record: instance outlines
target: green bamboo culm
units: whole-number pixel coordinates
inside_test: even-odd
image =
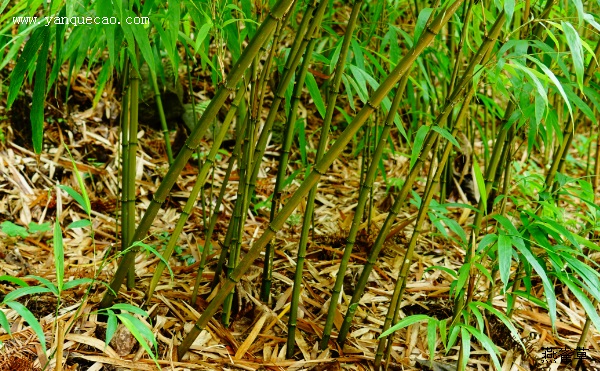
[[[145,237],[153,221],[169,193],[182,169],[198,146],[209,125],[215,118],[228,97],[242,77],[261,47],[270,37],[278,22],[290,7],[294,0],[280,0],[272,9],[269,15],[261,25],[252,39],[246,47],[228,75],[228,79],[218,90],[194,129],[186,141],[184,147],[179,153],[159,187],[133,236],[132,241],[138,241]],[[119,290],[127,272],[133,265],[136,251],[130,251],[123,257],[107,291],[100,304],[101,309],[110,307]]]
[[[425,195],[422,199],[412,235],[407,249],[405,253],[388,311],[382,330],[383,333],[388,329],[393,322],[397,321],[400,306],[407,283],[409,270],[412,263],[413,254],[424,223],[427,216],[428,208],[433,196],[434,190],[438,188],[443,173],[452,148],[452,143],[446,142],[442,155],[437,165],[437,169],[434,178],[428,177],[428,181],[426,185]],[[376,351],[375,362],[375,369],[378,369],[381,364],[383,358],[383,350],[386,349],[385,361],[387,362],[391,348],[393,336],[393,334],[386,338],[381,338]],[[474,88],[470,88],[464,101],[451,134],[454,138],[460,129],[474,93]],[[431,166],[430,171],[435,167]]]
[[[398,193],[394,202],[370,252],[367,261],[355,286],[352,298],[350,303],[337,339],[338,343],[343,344],[350,328],[355,311],[359,308],[357,305],[361,297],[371,272],[388,233],[408,194],[427,156],[439,134],[431,129],[427,135],[420,153],[408,176],[402,188]],[[459,99],[464,98],[461,94],[472,80],[474,72],[476,66],[479,65],[495,41],[494,37],[488,37],[482,44],[471,60],[462,78],[434,122],[439,123],[445,122],[451,113],[453,108]],[[505,17],[503,12],[494,25],[495,29],[499,32]]]
[[[386,142],[381,139],[376,148],[370,165],[368,168],[359,196],[350,231],[346,240],[346,245],[340,263],[334,286],[330,300],[327,317],[323,332],[323,336],[320,343],[321,351],[326,348],[330,338],[339,299],[342,291],[344,278],[358,231],[365,209],[375,177],[378,169],[377,164],[382,157]],[[387,138],[391,132],[396,114],[401,101],[406,84],[408,80],[408,73],[402,78],[385,121],[384,129],[382,133],[382,138]]]
[[[302,54],[308,45],[308,42],[303,35],[311,35],[317,26],[315,23],[310,21],[314,19],[314,14],[317,10],[314,2],[309,2],[303,17],[291,48],[284,68],[282,77],[278,85],[275,93],[275,97],[269,109],[268,115],[258,140],[253,158],[257,160],[253,167],[250,179],[250,194],[254,193],[256,182],[260,168],[262,158],[267,145],[268,138],[278,113],[279,106],[285,98],[285,92],[301,59]],[[272,274],[274,254],[274,248],[271,241],[266,247],[261,289],[261,300],[266,303],[270,302],[270,296],[272,280]],[[322,0],[318,7],[326,7],[327,1]],[[274,198],[278,195],[275,189]]]
[[[121,251],[125,251],[131,244],[131,235],[133,232],[130,228],[130,224],[129,204],[132,203],[135,210],[135,199],[129,198],[130,182],[135,182],[135,166],[130,172],[129,151],[129,141],[131,126],[131,112],[130,108],[131,96],[131,75],[129,59],[126,59],[124,69],[125,93],[123,96],[123,112],[121,115],[121,159],[122,163],[121,188]]]
[[[168,261],[174,250],[180,235],[196,203],[197,198],[200,192],[203,188],[208,174],[213,164],[221,144],[225,137],[236,112],[235,108],[239,103],[243,97],[245,88],[240,87],[232,104],[232,108],[228,113],[219,132],[214,140],[212,148],[208,155],[199,172],[195,183],[192,189],[179,219],[167,243],[165,250],[162,254],[165,261]],[[154,274],[146,293],[145,301],[145,305],[148,306],[155,289],[166,266],[161,259],[155,270]],[[205,246],[202,255],[206,260],[205,252],[207,251],[207,246]],[[206,240],[205,245],[209,244]],[[214,211],[217,213],[218,209]]]
[[[173,164],[173,157],[168,126],[166,120],[162,103],[161,96],[157,81],[157,77],[155,71],[149,68],[150,76],[154,92],[154,97],[157,107],[158,117],[159,115],[162,130],[165,142],[165,146],[168,160],[169,164]]]
[[[320,161],[316,163],[312,171],[270,224],[262,235],[251,247],[248,252],[217,293],[178,348],[178,354],[179,360],[183,357],[193,342],[204,328],[222,303],[230,291],[249,268],[252,263],[258,258],[262,250],[282,226],[294,210],[335,160],[343,151],[346,146],[368,118],[396,84],[410,68],[416,59],[431,42],[441,29],[450,19],[464,0],[456,0],[437,16],[430,26],[426,29],[422,38],[398,63],[394,69],[371,96],[365,105],[356,115],[352,121]]]
[[[231,172],[236,161],[241,145],[241,139],[236,138],[233,154],[231,158],[218,196],[209,223],[205,228],[205,243],[203,248],[192,295],[191,304],[195,303],[196,301],[200,283],[208,255],[212,248],[212,235],[218,218],[220,207],[222,203]],[[220,149],[220,145],[223,141],[230,125],[237,112],[240,102],[244,99],[245,85],[239,88],[231,107],[215,140],[210,152],[202,169],[208,173],[208,169],[213,166],[214,160]],[[243,121],[237,127],[242,133],[245,129],[243,127]],[[207,167],[206,171],[204,167]]]
[[[302,280],[303,266],[306,253],[306,249],[308,233],[311,223],[314,204],[314,199],[316,192],[316,185],[309,193],[301,236],[297,253],[296,268],[290,307],[290,311],[288,321],[288,336],[286,354],[288,358],[292,358],[294,353],[295,345],[295,332]],[[286,153],[282,152],[285,160],[285,164],[280,164],[279,170],[287,168],[287,162],[293,138],[294,125],[297,117],[297,111],[309,65],[311,61],[311,57],[317,40],[318,29],[316,26],[311,36],[300,71],[295,84],[292,96],[291,108],[287,122],[286,143]],[[319,146],[320,153],[317,153],[316,161],[318,161],[322,155],[328,137],[325,130],[329,131],[329,127],[323,126]],[[314,20],[320,24],[326,7],[323,6],[319,8]],[[284,177],[283,175],[277,179],[283,184]]]

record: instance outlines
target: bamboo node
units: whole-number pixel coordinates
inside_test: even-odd
[[[316,165],[314,168],[314,172],[315,172],[321,176],[323,176],[327,173],[326,172],[319,169],[318,168]]]
[[[198,146],[197,146],[194,148],[193,148],[189,145],[187,141],[184,143],[184,147],[185,147],[189,150],[193,152],[196,151],[196,150]]]
[[[430,27],[427,27],[427,31],[435,36],[437,36],[439,34],[439,30],[436,31]]]

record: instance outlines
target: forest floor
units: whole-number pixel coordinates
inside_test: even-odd
[[[174,350],[207,305],[216,262],[236,196],[237,174],[232,175],[212,244],[213,248],[200,285],[201,298],[194,304],[190,304],[199,258],[199,247],[205,246],[201,205],[196,206],[178,243],[179,247],[170,261],[174,279],[165,271],[149,308],[148,324],[158,340],[158,363],[167,370],[372,370],[379,337],[412,227],[411,221],[417,210],[413,203],[403,208],[372,273],[345,346],[341,347],[333,340],[326,351],[317,350],[329,300],[357,198],[361,158],[348,150],[322,179],[307,256],[296,339],[297,351],[294,359],[285,359],[287,317],[303,210],[296,210],[276,239],[273,298],[270,306],[258,301],[263,263],[260,258],[237,286],[231,327],[226,327],[215,317],[182,361],[174,361]],[[8,307],[2,307],[11,325],[12,337],[2,331],[3,357],[32,359],[37,367],[48,362],[54,370],[56,345],[60,345],[65,370],[156,370],[155,364],[127,331],[120,330],[110,346],[103,344],[106,327],[94,313],[105,290],[118,264],[115,254],[121,246],[117,231],[119,184],[119,152],[118,105],[113,97],[103,97],[96,108],[81,108],[72,112],[67,121],[48,122],[44,152],[38,157],[20,136],[26,131],[27,120],[18,121],[18,114],[1,125],[6,137],[0,148],[0,219],[22,226],[60,221],[64,238],[65,282],[75,278],[99,278],[84,301],[86,284],[63,292],[60,303],[52,293],[26,295],[19,299],[42,324],[49,350],[45,354],[29,324]],[[544,358],[548,348],[575,347],[585,320],[585,312],[566,290],[559,293],[557,332],[553,334],[548,313],[525,300],[518,300],[513,318],[528,348],[524,353],[501,322],[489,319],[490,337],[501,350],[500,359],[506,370],[569,369],[566,360]],[[417,248],[400,316],[424,313],[442,320],[451,316],[453,306],[449,299],[451,276],[439,269],[426,271],[431,265],[457,269],[463,264],[464,251],[439,235],[425,233]],[[51,229],[37,231],[30,230],[16,237],[0,231],[0,275],[17,277],[33,286],[41,284],[31,274],[56,282]],[[136,189],[138,218],[146,209],[168,167],[161,133],[146,127],[140,127]],[[335,323],[334,340],[352,291],[371,245],[393,201],[393,190],[379,177],[374,188],[374,205],[369,224],[364,223],[347,272],[343,298]],[[145,242],[160,250],[173,229],[196,178],[197,166],[190,160],[155,221]],[[390,370],[427,369],[422,360],[428,359],[427,326],[416,324],[397,332],[391,356]],[[137,283],[135,290],[122,289],[117,301],[140,306],[159,257],[138,253],[135,266]],[[87,217],[81,207],[56,185],[64,185],[79,190],[68,151],[61,143],[65,143],[80,173],[84,174],[91,205],[94,235],[89,228],[67,228],[68,224]],[[268,147],[257,189],[257,198],[265,201],[274,189],[278,144]],[[268,212],[262,210],[247,217],[243,250],[262,234],[268,222]],[[222,154],[209,178],[214,188],[206,187],[205,195],[214,203],[230,156]],[[409,167],[407,156],[390,154],[385,163],[388,179],[401,179]],[[492,369],[486,351],[474,343],[469,368],[481,370]],[[449,364],[456,361],[457,346],[446,354],[440,346],[436,349],[434,370],[454,369]],[[585,367],[600,369],[600,338],[596,330]],[[472,222],[473,214],[456,207],[451,217],[465,228]],[[308,121],[309,154],[315,145],[317,122]],[[0,285],[2,298],[17,286],[4,280]],[[503,295],[492,300],[497,309],[507,308]],[[532,294],[543,296],[541,282],[534,282]],[[289,196],[303,178],[300,174],[285,193]],[[293,153],[292,163],[301,162],[299,152]],[[202,152],[208,152],[210,141],[202,143]],[[106,257],[112,259],[98,271]],[[11,370],[22,370],[13,362]]]

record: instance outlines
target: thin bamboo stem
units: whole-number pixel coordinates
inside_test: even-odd
[[[133,236],[132,241],[137,241],[144,238],[157,214],[177,179],[177,177],[193,153],[198,147],[203,136],[211,122],[217,115],[220,109],[245,72],[263,44],[268,40],[278,21],[288,10],[294,0],[280,0],[272,9],[269,15],[259,28],[253,38],[246,47],[228,75],[227,81],[219,88],[194,129],[186,141],[185,146],[179,153],[159,187]],[[100,305],[101,309],[110,307],[119,290],[127,272],[133,265],[135,257],[135,251],[130,251],[123,257],[110,285],[110,289],[106,291]]]
[[[354,292],[338,336],[338,343],[343,344],[350,328],[356,309],[374,265],[381,250],[388,233],[408,194],[427,156],[439,134],[436,131],[430,130],[425,140],[421,151],[406,180],[386,218],[382,226],[355,287]],[[483,42],[479,49],[472,58],[463,77],[440,113],[434,122],[445,123],[460,96],[460,94],[471,81],[475,66],[481,62],[493,45],[500,31],[505,18],[503,11],[498,18],[492,29],[491,35]]]
[[[437,16],[430,26],[425,30],[421,39],[398,63],[394,69],[371,96],[365,106],[361,109],[325,155],[322,160],[316,163],[312,171],[278,214],[276,218],[271,222],[261,237],[257,239],[248,252],[210,303],[189,333],[178,348],[178,356],[180,360],[196,338],[207,324],[230,291],[249,268],[253,261],[257,259],[261,251],[283,225],[293,211],[334,161],[342,152],[348,143],[393,87],[410,68],[416,59],[433,40],[440,30],[450,19],[464,0],[456,0]]]

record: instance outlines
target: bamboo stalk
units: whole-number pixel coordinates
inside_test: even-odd
[[[128,139],[127,172],[127,182],[123,184],[125,192],[126,198],[127,217],[124,221],[124,226],[123,230],[127,229],[127,239],[125,240],[127,248],[134,242],[132,238],[135,230],[135,204],[136,196],[135,192],[136,174],[136,158],[138,139],[137,140],[138,124],[138,113],[139,91],[140,76],[137,70],[133,69],[130,76],[130,93],[129,110],[130,114]],[[135,286],[135,273],[133,265],[128,271],[127,286],[130,289]]]
[[[169,239],[162,255],[165,261],[168,261],[174,250],[180,235],[196,203],[197,198],[200,192],[203,188],[208,174],[214,163],[215,158],[219,150],[220,146],[226,135],[231,122],[236,112],[237,107],[244,95],[245,87],[240,87],[232,104],[232,108],[228,113],[219,132],[214,140],[213,145],[208,155],[199,172],[195,183],[192,189],[175,227]],[[145,301],[145,305],[148,306],[154,291],[166,266],[163,261],[160,261],[155,269],[154,274],[147,290]],[[202,256],[206,259],[207,249],[205,245]],[[218,207],[213,213],[218,214]],[[205,244],[209,243],[208,239]]]
[[[304,216],[304,221],[297,253],[296,267],[291,298],[290,311],[288,319],[288,333],[286,354],[287,358],[293,358],[295,347],[295,333],[298,309],[302,284],[303,266],[306,254],[306,246],[313,213],[315,196],[317,187],[315,185],[309,193]],[[293,128],[296,121],[297,111],[307,72],[312,59],[311,57],[317,40],[317,28],[315,28],[311,36],[301,68],[294,89],[288,121],[286,141],[285,146],[288,153],[282,152],[282,162],[279,169],[287,168],[287,161],[293,137]],[[324,123],[321,134],[318,150],[315,161],[319,161],[325,149],[328,136],[329,126]],[[325,6],[318,8],[314,21],[320,24],[325,10]],[[283,182],[283,176],[277,180]]]
[[[367,261],[355,286],[353,295],[351,300],[343,323],[338,336],[338,343],[343,344],[345,340],[352,322],[353,317],[371,272],[385,241],[385,239],[410,190],[427,156],[439,134],[436,131],[430,130],[424,142],[421,152],[411,170],[402,188],[396,196],[396,200],[391,208],[385,221],[369,254]],[[489,37],[484,41],[476,53],[472,58],[463,77],[460,82],[452,93],[450,98],[446,103],[442,111],[434,121],[438,123],[444,123],[450,114],[460,94],[471,80],[475,66],[479,64],[483,60],[495,41],[494,34],[496,38],[500,31],[505,17],[503,12],[498,18]]]
[[[208,127],[217,114],[232,90],[239,81],[261,47],[268,39],[278,22],[288,9],[294,0],[280,0],[272,9],[269,15],[259,28],[253,38],[248,44],[231,70],[227,80],[218,90],[194,129],[186,141],[185,145],[179,153],[159,187],[133,236],[132,241],[137,241],[144,238],[157,214],[169,193],[179,174],[193,153],[199,145],[202,138]],[[133,266],[136,251],[130,251],[123,257],[107,291],[104,296],[100,305],[101,309],[108,308],[112,303],[118,292],[128,270]]]
[[[422,38],[398,63],[394,69],[371,96],[365,106],[361,109],[325,155],[322,160],[315,164],[314,169],[308,176],[271,223],[261,237],[256,241],[213,299],[178,348],[178,356],[180,360],[196,338],[207,324],[230,291],[249,268],[253,261],[257,259],[261,251],[283,225],[293,211],[334,161],[342,152],[347,144],[369,116],[382,101],[393,87],[409,69],[415,60],[432,41],[442,28],[450,19],[464,0],[456,0],[437,16],[430,26],[425,30]]]
[[[308,45],[308,39],[303,35],[313,35],[320,23],[320,19],[317,23],[314,20],[319,12],[324,9],[327,4],[326,1],[321,0],[317,9],[314,4],[309,3],[299,28],[300,32],[296,37],[284,69],[283,76],[278,86],[265,123],[258,140],[253,158],[255,159],[250,180],[250,193],[251,195],[254,191],[263,155],[266,148],[269,135],[276,118],[280,104],[284,99],[287,88],[300,61],[301,57]],[[266,247],[261,289],[261,299],[265,302],[270,302],[270,292],[272,281],[272,273],[274,254],[274,248],[271,241]],[[277,184],[275,191],[273,198],[277,197]]]

